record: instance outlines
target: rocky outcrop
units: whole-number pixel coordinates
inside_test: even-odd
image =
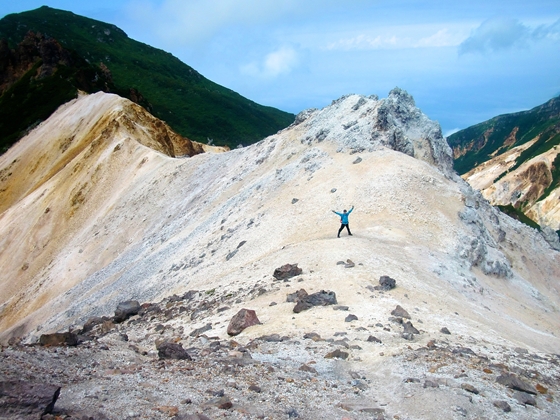
[[[414,99],[404,89],[396,88],[390,92],[388,97],[380,100],[377,96],[348,95],[336,100],[329,106],[321,110],[306,110],[298,115],[293,125],[304,131],[302,141],[308,145],[316,142],[331,141],[338,144],[338,150],[356,153],[375,150],[381,147],[386,147],[427,162],[437,167],[448,176],[453,175],[453,163],[451,150],[442,135],[440,125],[431,120],[416,107]]]
[[[9,381],[0,381],[0,418],[11,419],[33,420],[40,419],[42,415],[51,413],[59,396],[61,387],[54,385],[42,383],[35,383],[18,380],[13,380]]]

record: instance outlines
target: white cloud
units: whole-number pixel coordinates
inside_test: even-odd
[[[293,0],[286,0],[279,2],[272,0],[261,0],[257,1],[245,0],[188,0],[165,0],[161,2],[154,2],[154,0],[137,0],[128,2],[127,13],[132,19],[152,32],[168,45],[181,45],[194,44],[207,40],[226,27],[238,25],[248,25],[261,24],[284,17],[288,14],[297,12],[297,2]]]
[[[264,56],[263,62],[254,62],[241,66],[241,72],[250,76],[254,76],[262,78],[273,78],[283,74],[288,74],[298,65],[298,56],[295,50],[290,47],[282,47]]]
[[[371,50],[394,49],[421,48],[427,48],[457,46],[463,38],[460,33],[452,33],[446,28],[435,31],[434,33],[432,28],[429,32],[424,28],[417,28],[413,27],[407,28],[396,27],[392,30],[399,33],[399,35],[370,35],[362,34],[348,38],[344,38],[328,44],[326,50]]]
[[[541,25],[534,29],[513,18],[495,17],[485,21],[470,33],[472,34],[459,45],[459,54],[495,52],[506,50],[516,47],[522,47],[529,46],[531,42],[537,42],[543,40],[549,40],[555,42],[560,41],[560,20],[550,25]]]

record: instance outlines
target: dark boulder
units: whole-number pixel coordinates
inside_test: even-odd
[[[283,280],[297,276],[302,274],[302,269],[298,268],[297,264],[286,264],[278,268],[274,271],[273,277],[278,280]]]
[[[380,277],[379,282],[379,286],[375,286],[376,291],[377,290],[382,290],[387,291],[392,289],[396,287],[396,280],[388,276],[384,275]]]
[[[139,313],[141,308],[139,302],[134,300],[130,300],[123,302],[119,303],[115,311],[114,321],[117,323],[123,322],[130,317]]]
[[[165,359],[188,360],[192,360],[192,359],[185,349],[182,346],[182,344],[170,342],[163,342],[156,346],[158,351],[158,355],[160,359]]]
[[[298,300],[296,305],[293,310],[294,313],[299,313],[305,310],[309,309],[314,306],[322,306],[333,305],[337,304],[336,295],[333,291],[326,291],[322,290],[320,291],[306,296]]]
[[[78,338],[77,334],[70,332],[66,332],[62,333],[44,334],[40,336],[39,343],[44,346],[76,346],[78,343]]]
[[[23,381],[13,380],[15,381],[0,381],[0,418],[27,419],[40,419],[42,415],[51,413],[60,393],[60,387],[54,385],[42,383],[34,383]]]
[[[233,336],[240,334],[243,330],[251,326],[261,324],[254,310],[246,309],[241,309],[237,314],[233,316],[228,326],[227,331],[228,335]]]
[[[286,303],[287,302],[298,302],[299,300],[304,298],[308,296],[308,293],[304,290],[306,289],[301,289],[296,292],[291,293],[287,295]]]
[[[411,318],[408,312],[399,305],[397,305],[395,309],[390,314],[396,317],[411,319]]]
[[[404,331],[402,332],[406,333],[415,334],[420,334],[420,332],[414,327],[410,321],[408,321],[403,323]]]

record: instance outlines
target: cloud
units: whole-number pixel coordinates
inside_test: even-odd
[[[299,60],[297,53],[292,47],[282,47],[264,56],[263,62],[252,62],[241,67],[241,72],[250,76],[254,76],[262,78],[273,78],[283,74],[289,74],[297,65]]]
[[[392,49],[425,48],[456,46],[460,43],[460,36],[453,34],[447,29],[441,29],[423,36],[419,32],[426,32],[418,30],[418,28],[396,28],[393,30],[401,32],[408,32],[408,35],[388,35],[382,36],[380,35],[374,36],[363,34],[348,38],[344,38],[327,45],[326,50],[376,50]],[[412,34],[409,32],[417,32]]]
[[[262,24],[285,17],[298,11],[298,3],[294,0],[287,0],[280,2],[272,0],[261,0],[257,1],[245,0],[188,0],[166,0],[159,2],[152,0],[135,0],[129,2],[126,9],[129,17],[147,30],[152,32],[166,43],[171,44],[195,44],[209,39],[225,28],[237,25],[246,26]]]
[[[550,25],[541,25],[534,29],[525,25],[518,20],[512,18],[496,17],[484,21],[479,27],[472,31],[471,35],[459,45],[459,54],[476,53],[497,52],[510,49],[516,47],[521,47],[528,46],[531,42],[535,42],[543,40],[551,40],[557,42],[560,38],[560,20]]]

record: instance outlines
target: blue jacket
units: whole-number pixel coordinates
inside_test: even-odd
[[[353,211],[354,207],[352,207],[348,212],[344,213],[334,212],[336,214],[340,216],[341,218],[341,223],[344,224],[348,224],[349,222],[348,218],[349,214]]]

